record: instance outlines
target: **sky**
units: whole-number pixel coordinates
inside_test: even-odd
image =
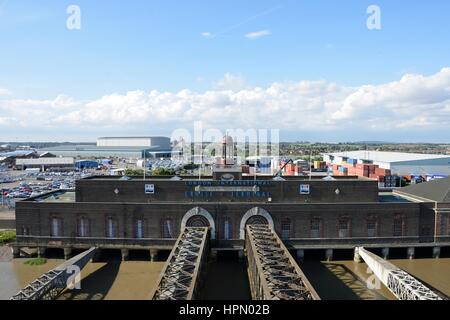
[[[0,0],[0,141],[93,141],[100,136],[147,135],[171,135],[174,130],[182,128],[193,131],[195,121],[201,121],[205,128],[230,129],[279,129],[282,141],[373,141],[450,143],[450,2],[446,0],[416,1],[348,0],[344,1],[304,0],[189,0],[129,0],[70,0]],[[375,13],[367,8],[373,5],[379,7],[379,29],[367,28]],[[75,5],[80,11],[79,19],[68,7]]]

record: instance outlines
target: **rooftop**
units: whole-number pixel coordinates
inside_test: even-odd
[[[438,179],[428,182],[409,186],[395,191],[395,194],[408,196],[425,200],[426,199],[432,201],[447,203],[450,203],[450,178],[445,178],[443,179]]]
[[[329,155],[343,157],[347,157],[353,159],[369,160],[379,162],[390,162],[388,163],[396,162],[409,161],[422,160],[439,159],[443,159],[448,158],[450,162],[450,155],[423,154],[413,153],[390,152],[374,151],[368,151],[363,150],[359,151],[355,151],[332,153],[325,153],[325,155]]]

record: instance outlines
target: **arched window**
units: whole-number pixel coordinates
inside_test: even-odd
[[[117,238],[118,233],[117,230],[117,220],[112,217],[108,217],[106,221],[106,237],[109,238]]]
[[[135,220],[135,236],[137,239],[141,239],[144,238],[144,220],[140,218]]]
[[[281,237],[283,240],[291,238],[291,220],[288,218],[286,218],[282,220],[281,225]]]
[[[369,216],[367,219],[367,236],[370,237],[377,237],[378,235],[378,220],[376,216]]]
[[[62,236],[62,232],[63,222],[61,218],[58,218],[54,217],[52,218],[51,219],[51,229],[50,231],[51,237],[60,237]]]
[[[174,237],[173,224],[171,219],[164,219],[162,222],[162,238],[164,238],[173,239]]]
[[[78,221],[78,237],[87,237],[89,236],[90,228],[90,224],[88,219],[84,217],[81,217]]]
[[[350,236],[350,219],[347,217],[340,217],[338,221],[338,237],[341,238],[349,238]]]
[[[318,218],[313,218],[311,219],[310,236],[312,238],[321,238],[322,236],[322,219]]]
[[[223,239],[228,240],[232,238],[232,232],[231,219],[229,218],[225,218],[223,228]]]
[[[393,231],[393,236],[396,237],[400,237],[405,236],[405,220],[402,214],[397,214],[394,216]]]

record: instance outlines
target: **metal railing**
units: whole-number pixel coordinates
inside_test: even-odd
[[[206,262],[206,257],[208,252],[209,228],[203,227],[186,227],[182,232],[164,267],[158,280],[154,290],[151,295],[151,300],[192,300],[196,298],[198,289],[199,279],[202,268],[202,264]]]
[[[304,274],[274,231],[267,225],[248,225],[246,228],[246,249],[247,255],[249,280],[253,300],[319,300],[320,298]]]

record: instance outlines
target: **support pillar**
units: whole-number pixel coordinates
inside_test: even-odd
[[[45,256],[46,248],[44,247],[38,247],[37,250],[37,256],[40,258]]]
[[[332,261],[333,259],[333,249],[327,249],[325,253],[326,261]]]
[[[354,261],[358,263],[361,263],[362,261],[362,259],[359,253],[359,251],[357,247],[355,247],[354,252]]]
[[[211,250],[210,253],[209,257],[210,261],[217,261],[217,259],[218,251],[216,250]]]
[[[151,249],[149,250],[150,252],[150,258],[151,262],[154,262],[155,261],[158,254],[158,250],[156,249]]]
[[[13,258],[20,258],[20,248],[16,246],[13,246],[12,248],[13,254]]]
[[[122,262],[123,261],[127,261],[129,257],[129,250],[127,249],[121,249]]]
[[[304,261],[305,252],[304,249],[298,249],[297,251],[296,249],[296,254],[298,262],[299,261]]]
[[[389,257],[389,248],[384,248],[383,247],[382,252],[383,259],[387,260]]]
[[[438,259],[440,258],[441,247],[433,247],[433,258]]]
[[[64,259],[67,260],[71,258],[72,254],[72,248],[64,248]]]
[[[407,256],[409,260],[410,258],[410,260],[414,259],[415,253],[415,248],[413,247],[409,247],[407,250]]]

